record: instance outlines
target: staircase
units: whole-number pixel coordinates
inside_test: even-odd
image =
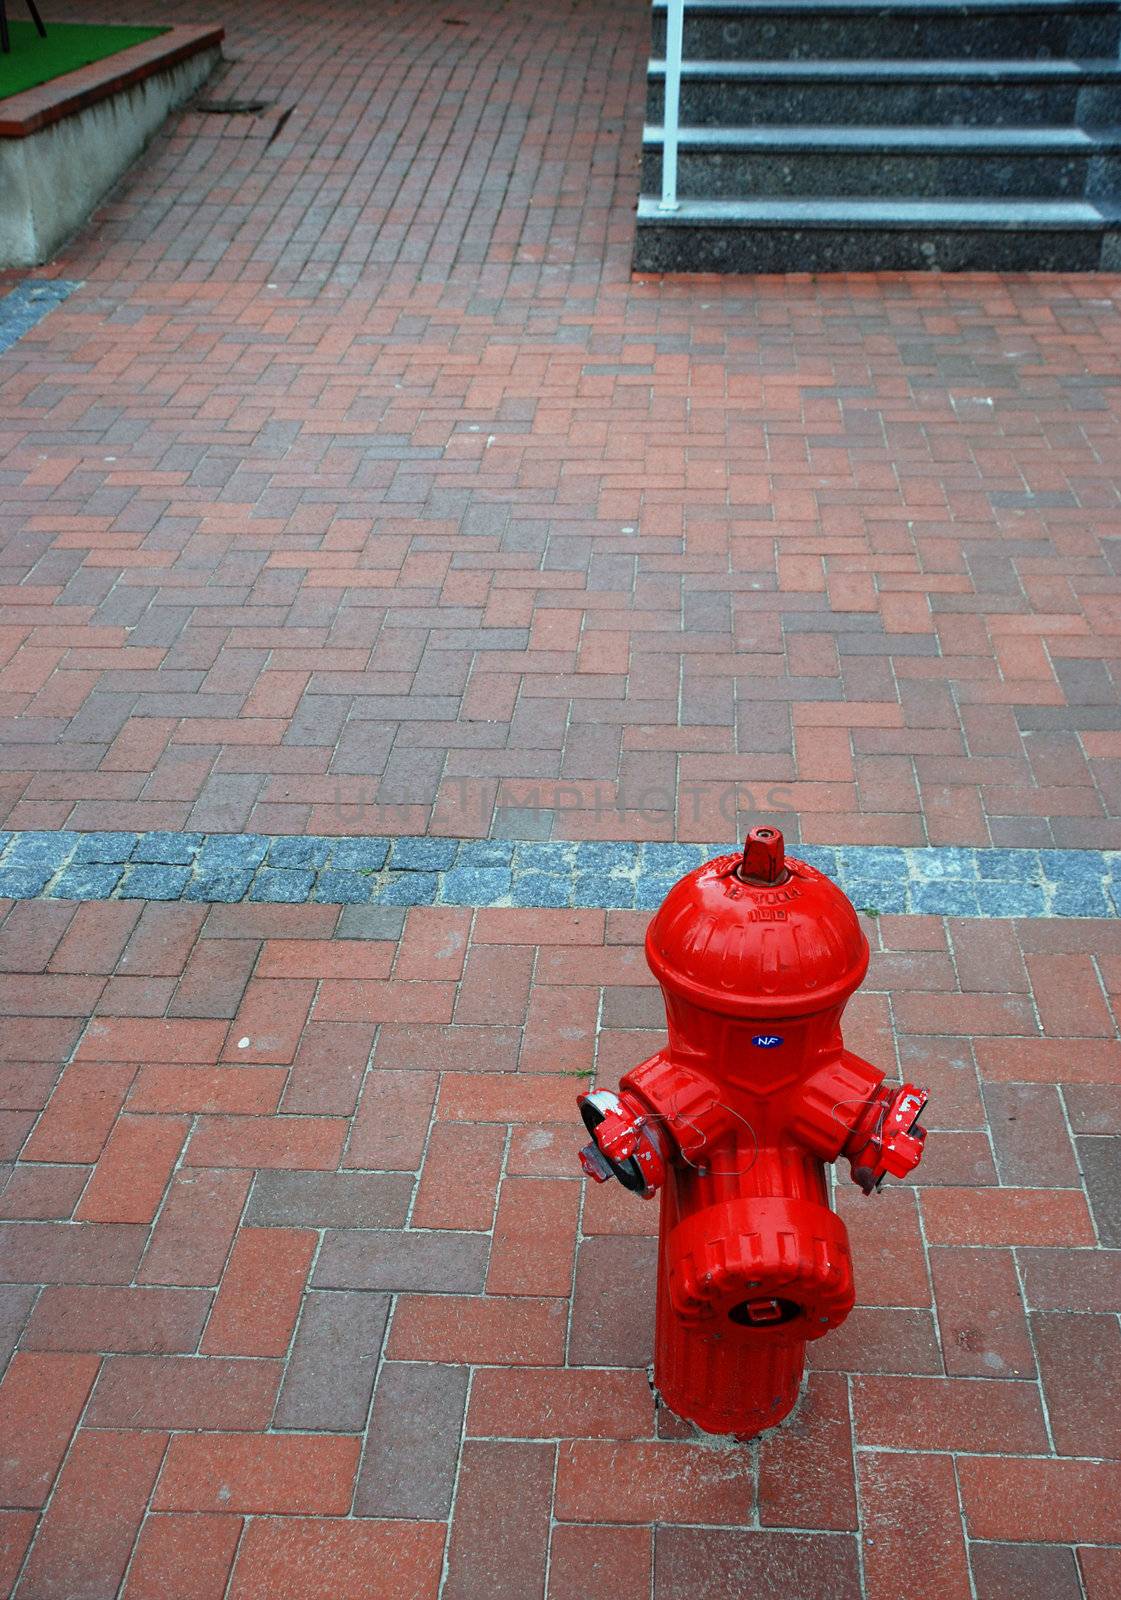
[[[667,135],[664,106],[674,100],[674,50],[667,47],[667,0],[655,0],[634,264],[637,271],[771,273],[888,270],[1119,270],[1121,262],[1121,0],[699,0],[686,0],[682,34],[675,186],[672,119]]]

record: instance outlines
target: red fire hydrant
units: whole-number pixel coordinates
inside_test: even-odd
[[[713,859],[675,884],[650,924],[646,958],[664,993],[669,1044],[623,1076],[618,1093],[601,1090],[578,1096],[591,1141],[580,1154],[585,1172],[599,1183],[613,1177],[645,1199],[662,1192],[656,1321],[655,1384],[667,1406],[709,1432],[748,1437],[779,1422],[795,1404],[802,1376],[806,1343],[842,1323],[855,1299],[846,1227],[830,1207],[824,1163],[847,1157],[854,1180],[868,1195],[890,1174],[902,1178],[920,1161],[926,1132],[918,1123],[927,1092],[884,1083],[884,1073],[843,1047],[840,1023],[844,1007],[865,976],[870,951],[852,905],[839,888],[813,867],[784,856],[783,836],[777,829],[755,827],[742,854]]]

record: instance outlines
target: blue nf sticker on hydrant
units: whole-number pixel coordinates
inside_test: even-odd
[[[766,1049],[778,1047],[783,1043],[783,1036],[778,1036],[761,1034],[753,1037],[752,1043],[757,1047]]]

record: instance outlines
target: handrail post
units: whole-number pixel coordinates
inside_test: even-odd
[[[681,70],[682,65],[684,0],[666,0],[666,34],[662,166],[662,194],[659,210],[672,211],[678,209],[677,182]]]

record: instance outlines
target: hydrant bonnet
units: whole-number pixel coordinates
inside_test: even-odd
[[[841,1003],[858,988],[868,968],[869,948],[852,905],[840,889],[810,865],[783,857],[782,835],[773,829],[753,829],[743,854],[718,857],[684,877],[670,891],[650,925],[646,940],[647,961],[658,981],[668,993],[699,1007],[742,1018],[799,1016]],[[781,871],[777,881],[764,881],[745,874],[757,833],[766,835],[772,867],[776,853]]]

